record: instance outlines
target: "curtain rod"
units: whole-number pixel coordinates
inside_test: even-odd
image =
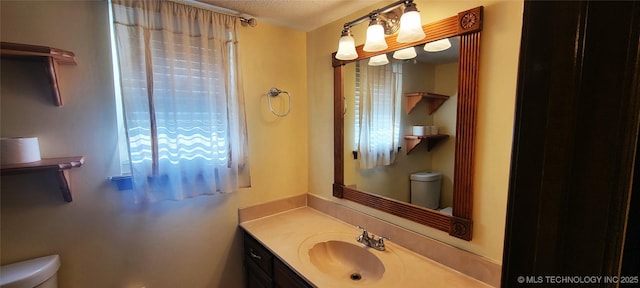
[[[194,6],[205,9],[215,12],[231,16],[235,16],[240,18],[244,20],[249,20],[250,18],[254,18],[253,16],[230,9],[213,5],[211,4],[198,1],[194,0],[169,0],[169,1],[182,4]]]

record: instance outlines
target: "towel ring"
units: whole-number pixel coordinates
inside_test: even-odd
[[[278,117],[284,117],[288,115],[290,113],[292,105],[292,101],[290,93],[286,91],[284,91],[274,87],[270,89],[267,95],[269,109],[271,113]],[[287,112],[283,114],[280,114],[274,111],[272,107],[271,101],[271,97],[276,97],[282,93],[286,93],[288,96],[289,102],[289,106]]]

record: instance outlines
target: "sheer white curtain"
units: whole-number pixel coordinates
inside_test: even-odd
[[[136,202],[149,202],[165,199],[177,200],[200,195],[231,192],[250,185],[248,150],[244,106],[237,62],[236,18],[183,4],[160,0],[112,0],[118,62],[120,70],[122,98]]]
[[[360,96],[358,102],[360,127],[355,130],[359,135],[357,145],[359,157],[358,165],[359,169],[369,169],[378,166],[390,165],[395,162],[398,151],[400,136],[400,132],[402,89],[402,64],[392,60],[390,64],[379,66],[368,66],[365,62],[359,63],[360,79]]]

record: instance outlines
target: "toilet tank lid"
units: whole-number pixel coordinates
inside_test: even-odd
[[[58,271],[60,264],[59,255],[51,255],[6,265],[0,266],[0,288],[34,287],[40,284],[50,278]]]
[[[436,181],[441,179],[442,175],[441,173],[430,171],[423,171],[425,172],[420,172],[412,173],[410,176],[410,180],[421,181]]]

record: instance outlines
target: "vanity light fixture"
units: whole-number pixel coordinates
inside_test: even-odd
[[[431,52],[438,52],[443,51],[448,49],[452,46],[451,43],[447,37],[443,39],[427,43],[424,46],[424,51]]]
[[[346,60],[350,60],[357,59],[358,55],[355,48],[355,41],[351,34],[350,28],[346,28],[342,31],[342,35],[339,41],[339,47],[336,56],[337,59]]]
[[[416,7],[416,3],[405,3],[406,8],[400,20],[400,30],[397,37],[396,41],[400,43],[409,43],[418,41],[426,37],[426,36],[422,28],[421,17]]]
[[[410,47],[395,51],[393,54],[393,58],[401,60],[405,60],[415,58],[417,55],[416,51],[414,47]]]
[[[366,37],[366,41],[364,45],[363,50],[369,52],[375,52],[383,50],[389,48],[386,42],[385,37],[384,29],[382,25],[382,20],[379,19],[377,14],[371,15],[371,20],[367,32]]]
[[[371,66],[378,66],[385,65],[389,63],[389,61],[386,55],[387,54],[379,54],[381,55],[377,55],[370,58],[369,59],[368,65]]]
[[[339,60],[352,60],[358,57],[355,48],[355,42],[350,32],[351,27],[364,22],[370,20],[365,43],[363,50],[367,52],[374,52],[381,51],[388,48],[385,37],[385,35],[390,35],[398,31],[398,35],[396,41],[400,43],[412,43],[424,39],[426,36],[422,28],[421,18],[419,13],[413,0],[400,0],[383,7],[375,10],[350,22],[345,23],[342,32],[336,57]],[[402,14],[399,21],[398,20],[398,15]],[[404,13],[401,12],[404,6]]]

